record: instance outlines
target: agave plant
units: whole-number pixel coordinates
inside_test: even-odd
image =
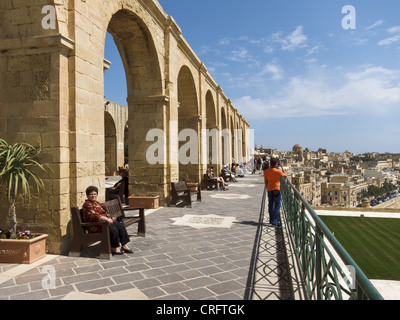
[[[13,145],[9,145],[5,140],[0,139],[0,188],[5,186],[9,205],[9,214],[11,237],[15,237],[17,230],[17,220],[15,206],[16,200],[19,196],[30,199],[31,193],[30,186],[31,180],[33,183],[33,187],[36,188],[38,193],[44,186],[42,180],[34,170],[38,168],[45,171],[44,167],[39,163],[37,157],[40,152],[40,150],[26,143],[17,143]]]

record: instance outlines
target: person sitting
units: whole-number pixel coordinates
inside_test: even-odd
[[[215,177],[214,172],[214,168],[212,167],[208,169],[207,170],[207,177],[213,180],[214,180],[218,181],[219,186],[220,184],[220,189],[226,191],[230,189],[226,188],[229,185],[227,184],[226,184],[222,177]]]
[[[236,164],[235,171],[236,176],[240,177],[244,177],[244,173],[242,169],[239,165],[240,164]]]
[[[117,194],[119,193],[119,189],[121,186],[123,181],[124,183],[124,191],[123,193],[125,197],[125,204],[128,204],[129,190],[129,184],[128,171],[124,170],[121,174],[122,179],[119,180],[113,187],[109,188],[107,188],[107,192],[111,193],[112,194]]]
[[[234,174],[229,170],[228,165],[225,165],[224,168],[224,174],[227,176],[231,176],[231,178],[233,182],[237,182],[236,177],[235,179],[235,174]]]
[[[111,245],[112,254],[118,255],[122,255],[124,253],[134,253],[127,245],[130,240],[124,224],[122,221],[118,221],[114,216],[113,218],[108,215],[107,208],[99,202],[97,200],[98,192],[98,188],[94,186],[89,186],[86,190],[87,199],[85,201],[82,207],[82,216],[83,222],[92,222],[107,221],[109,224],[110,241]],[[101,232],[102,226],[92,226],[87,227],[87,231],[96,233]]]

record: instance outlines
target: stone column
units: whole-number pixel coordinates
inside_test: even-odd
[[[168,159],[167,148],[168,142],[167,131],[168,133],[167,109],[169,98],[166,96],[153,96],[145,98],[127,98],[129,117],[128,115],[129,136],[128,140],[129,148],[129,162],[130,174],[129,189],[131,194],[151,194],[160,195],[160,200],[165,203],[168,195],[168,183],[167,179]],[[155,144],[157,150],[150,152]],[[155,133],[155,138],[149,138],[152,133]]]
[[[33,193],[29,207],[19,202],[17,206],[17,216],[19,227],[30,229],[34,232],[49,234],[47,249],[48,253],[59,253],[61,249],[61,239],[66,235],[69,218],[69,151],[69,77],[68,73],[69,65],[69,55],[74,47],[74,43],[60,34],[3,40],[0,41],[0,134],[9,144],[25,142],[41,149],[40,162],[46,169],[47,173],[39,173],[45,184],[45,190],[39,195]],[[7,201],[0,201],[0,221],[7,221]]]

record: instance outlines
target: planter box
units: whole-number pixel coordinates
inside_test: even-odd
[[[137,208],[154,209],[159,208],[159,196],[151,197],[140,197],[130,196],[129,198],[128,196],[129,202],[129,207],[133,208]]]
[[[34,238],[28,240],[10,239],[0,239],[0,263],[20,263],[27,264],[32,263],[46,256],[46,238],[49,236],[46,234],[42,234]]]
[[[187,185],[190,191],[194,192],[198,191],[198,183],[187,183]]]

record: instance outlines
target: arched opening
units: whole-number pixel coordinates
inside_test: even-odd
[[[111,115],[106,110],[104,113],[104,122],[105,156],[105,169],[106,173],[111,173],[117,171],[117,139],[115,123]]]
[[[246,149],[246,130],[243,126],[241,129],[242,129],[242,154],[243,162],[246,162],[247,161],[246,154],[247,156]]]
[[[216,110],[214,100],[211,91],[207,91],[206,98],[206,129],[208,130],[207,145],[207,163],[210,165],[214,165],[218,164],[218,156],[217,158],[218,152],[218,127],[216,114]]]
[[[129,145],[128,141],[129,135],[129,129],[128,122],[126,122],[124,128],[124,164],[128,164],[129,162]]]
[[[234,118],[230,117],[230,124],[231,142],[231,155],[228,163],[232,163],[232,161],[234,158],[236,162],[237,161],[236,153],[236,149],[237,149],[235,145],[236,141],[235,142],[234,126],[233,119]]]
[[[229,162],[229,131],[227,125],[227,120],[224,108],[221,108],[221,129],[222,135],[221,133],[222,140],[221,144],[222,148],[222,156],[223,164],[228,164]]]
[[[196,89],[193,77],[188,67],[184,66],[181,69],[178,76],[178,100],[179,104],[178,115],[179,151],[179,180],[188,180],[192,182],[199,182],[199,149],[200,145],[198,137],[199,137],[199,123],[200,119],[199,115]]]
[[[147,132],[155,128],[165,129],[161,120],[165,116],[160,109],[160,104],[157,98],[162,96],[162,83],[157,52],[151,33],[142,19],[134,13],[124,9],[115,13],[110,20],[107,31],[115,44],[124,72],[119,71],[119,77],[125,77],[126,83],[126,88],[119,96],[119,103],[125,100],[128,106],[127,121],[121,120],[118,125],[121,129],[119,148],[123,150],[123,158],[129,165],[130,170],[129,175],[130,193],[149,193],[158,194],[164,197],[166,183],[164,174],[159,173],[163,171],[164,163],[156,164],[150,164],[146,157],[146,151],[152,143],[146,140]],[[140,174],[146,171],[147,175]]]

